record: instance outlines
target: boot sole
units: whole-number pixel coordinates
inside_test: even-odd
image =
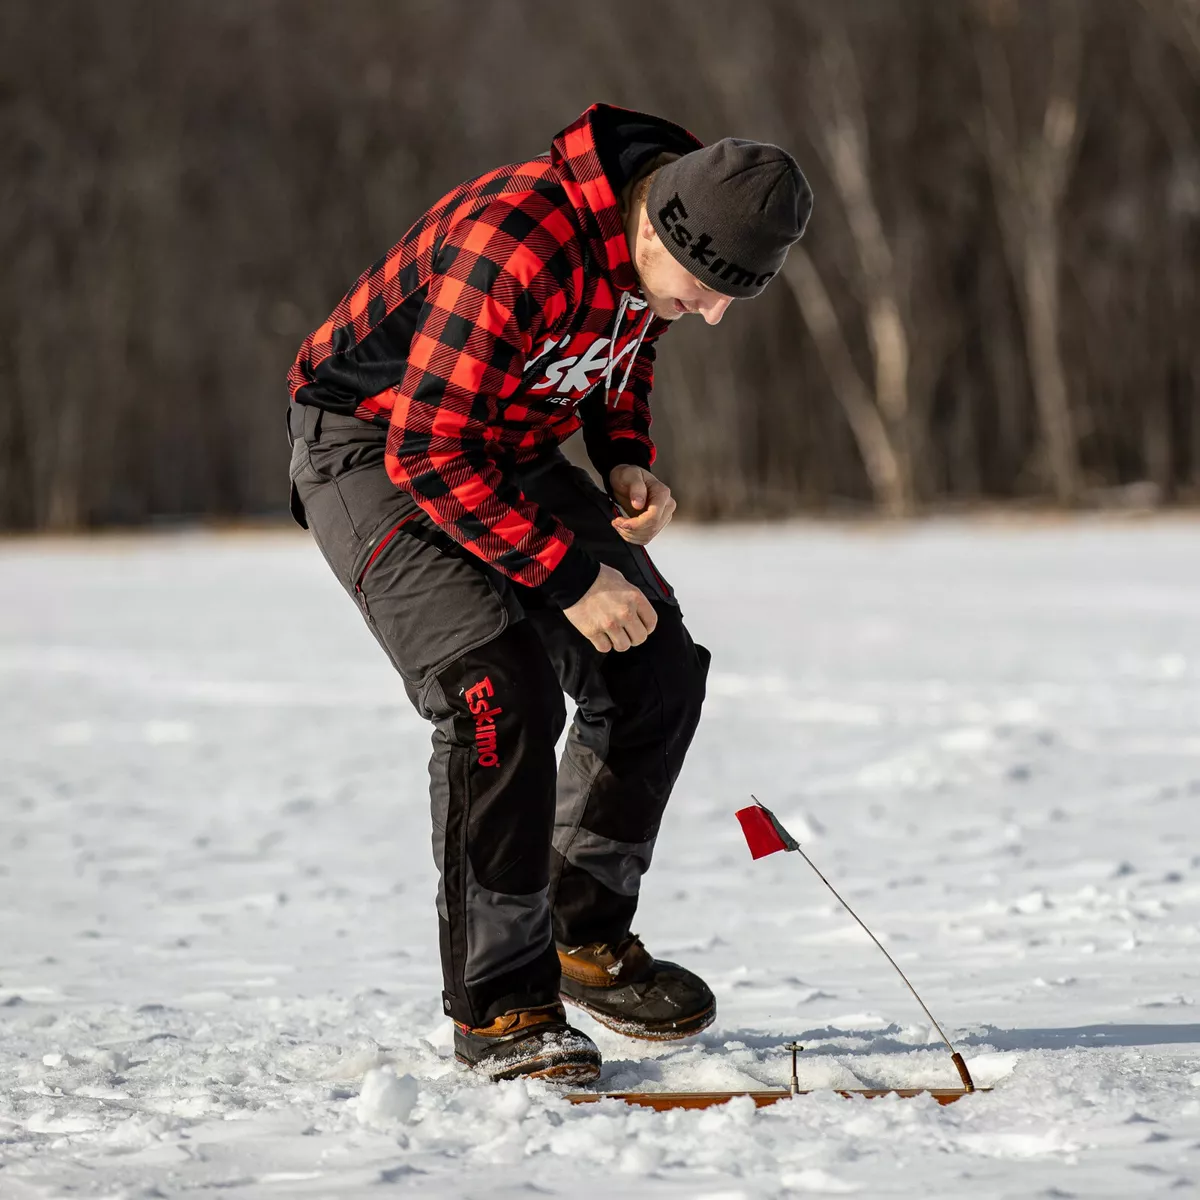
[[[715,1004],[701,1012],[666,1025],[654,1026],[612,1015],[566,993],[561,993],[562,1000],[582,1010],[599,1023],[614,1032],[633,1039],[654,1042],[680,1040],[693,1036],[711,1025],[715,1019]]]
[[[468,1067],[487,1074],[492,1083],[522,1078],[569,1084],[584,1084],[593,1082],[601,1076],[601,1065],[598,1059],[585,1059],[547,1054],[495,1072],[488,1069],[486,1063],[473,1063],[456,1053],[456,1061]]]

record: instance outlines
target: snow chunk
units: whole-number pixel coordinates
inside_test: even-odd
[[[399,1077],[387,1067],[369,1070],[364,1078],[358,1102],[357,1114],[360,1124],[385,1129],[392,1125],[406,1121],[414,1108],[419,1094],[418,1082],[409,1074]]]
[[[86,1052],[85,1057],[104,1071],[114,1074],[122,1073],[129,1068],[130,1062],[128,1055],[120,1051],[102,1048],[95,1048]]]
[[[1013,914],[1033,915],[1048,910],[1054,906],[1045,892],[1039,889],[1030,892],[1017,900],[1010,907],[1009,912]]]
[[[797,1172],[784,1174],[780,1182],[787,1188],[806,1193],[831,1194],[848,1194],[860,1190],[860,1185],[834,1176],[819,1168],[807,1168]]]

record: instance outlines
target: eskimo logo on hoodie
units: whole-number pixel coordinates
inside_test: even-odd
[[[547,339],[529,364],[532,368],[554,351],[571,350],[576,352],[560,357],[541,368],[541,381],[530,385],[528,391],[536,393],[556,389],[555,394],[545,398],[552,404],[572,405],[585,396],[598,382],[592,375],[601,373],[608,392],[609,403],[615,403],[627,385],[640,348],[649,328],[651,315],[645,300],[623,291],[618,304],[611,337],[582,334]],[[618,350],[615,345],[620,341],[627,312],[634,319],[627,343]],[[623,372],[616,371],[624,363]]]
[[[558,404],[569,404],[585,395],[596,383],[598,377],[608,369],[609,363],[607,352],[612,340],[603,336],[597,337],[587,345],[586,336],[577,338],[547,339],[537,357],[541,358],[555,351],[568,348],[579,351],[549,362],[543,367],[540,381],[530,386],[530,392],[554,391],[547,398]],[[622,363],[635,348],[635,340],[630,340],[628,344],[613,355],[612,362],[614,367]]]

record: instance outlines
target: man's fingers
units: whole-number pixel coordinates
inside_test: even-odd
[[[611,643],[613,650],[617,652],[623,652],[629,649],[632,643],[630,638],[623,627],[617,627],[607,631],[607,635]]]
[[[656,611],[644,594],[639,591],[637,598],[637,618],[644,627],[648,636],[656,628],[658,617]]]
[[[655,520],[645,521],[640,517],[633,520],[613,521],[613,526],[623,540],[635,545],[647,545],[657,534],[661,528],[661,523]]]
[[[650,488],[648,498],[651,503],[658,507],[665,505],[671,498],[671,491],[667,486],[660,481],[655,481]]]
[[[645,531],[631,530],[623,526],[617,526],[614,521],[614,527],[621,538],[628,543],[635,545],[646,545],[651,539],[651,535]]]
[[[656,627],[657,615],[652,605],[641,590],[629,583],[616,569],[602,564],[595,581],[579,601],[563,609],[566,619],[602,654],[612,651],[623,652],[643,643]]]
[[[649,636],[650,632],[640,618],[636,617],[626,623],[626,631],[633,646],[639,646],[643,644]]]
[[[658,516],[660,509],[657,503],[653,503],[633,517],[627,516],[615,519],[629,525],[644,525]]]
[[[634,591],[629,607],[626,612],[606,626],[604,634],[611,644],[611,649],[619,653],[643,644],[653,631],[657,618],[657,613],[641,591]]]
[[[643,644],[648,638],[653,627],[652,623],[648,625],[644,619],[644,609],[648,609],[651,617],[657,616],[642,596],[635,612],[624,619],[619,627],[607,632],[615,651],[621,652]]]
[[[647,488],[644,482],[640,481],[631,486],[629,493],[629,501],[632,508],[640,511],[645,507],[647,499]]]
[[[634,517],[622,517],[614,519],[613,524],[621,528],[634,531],[655,525],[660,516],[660,510],[657,505],[653,504]]]
[[[612,525],[624,539],[634,544],[644,544],[650,541],[670,522],[677,505],[667,486],[656,482],[649,488],[644,507],[635,516],[614,518]],[[635,486],[630,492],[630,505],[635,507],[632,498],[636,491],[645,490]]]
[[[653,506],[660,515],[661,526],[665,526],[670,520],[678,504],[667,488],[664,486],[656,491],[661,493],[652,496]]]

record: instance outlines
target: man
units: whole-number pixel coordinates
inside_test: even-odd
[[[705,147],[682,128],[652,116],[596,104],[553,140],[550,153],[473,178],[441,199],[358,282],[302,347],[289,376],[292,504],[396,668],[417,711],[434,725],[430,772],[444,1007],[455,1022],[455,1056],[495,1079],[526,1075],[581,1082],[596,1078],[601,1062],[595,1043],[565,1022],[563,997],[625,1035],[654,1040],[689,1036],[714,1019],[713,993],[693,972],[650,956],[630,928],[663,811],[699,718],[710,655],[691,641],[672,591],[643,548],[671,520],[676,501],[654,473],[648,401],[657,339],[679,315],[695,312],[715,326],[734,298],[758,295],[808,221],[812,194],[792,158],[774,146],[730,139]],[[558,445],[579,428],[608,496],[563,457]],[[558,770],[553,750],[565,721],[563,691],[579,704]]]

